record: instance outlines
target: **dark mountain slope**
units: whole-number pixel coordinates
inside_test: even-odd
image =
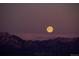
[[[76,38],[68,38],[58,37],[54,39],[42,40],[43,41],[35,40],[36,41],[28,40],[26,41],[22,39],[15,35],[12,35],[6,32],[2,32],[1,34],[0,32],[0,55],[7,56],[7,55],[10,56],[10,55],[13,56],[41,56],[39,55],[44,56],[64,56],[75,55],[79,55],[79,38],[78,37]]]

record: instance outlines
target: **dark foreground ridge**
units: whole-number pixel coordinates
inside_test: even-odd
[[[79,37],[75,38],[66,38],[58,37],[54,39],[42,40],[43,41],[34,40],[36,41],[28,40],[26,41],[18,37],[19,36],[12,35],[6,32],[1,32],[0,35],[0,56],[67,56],[74,55],[78,56],[79,54]]]

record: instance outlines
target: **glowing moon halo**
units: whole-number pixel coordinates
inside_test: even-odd
[[[52,26],[48,26],[46,30],[47,30],[48,33],[52,33],[54,30],[54,29]]]

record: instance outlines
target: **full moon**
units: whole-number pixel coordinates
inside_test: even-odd
[[[48,26],[46,30],[47,30],[48,33],[52,33],[54,30],[54,29],[52,26]]]

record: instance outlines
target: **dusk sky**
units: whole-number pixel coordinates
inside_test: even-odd
[[[59,35],[68,34],[79,35],[79,4],[31,4],[27,3],[29,4],[25,3],[27,4],[0,4],[0,32],[3,32],[1,31],[6,32],[18,34],[16,33],[20,34],[18,33],[27,33],[25,34],[29,33],[36,34],[34,33],[39,34],[50,34],[48,33],[47,33],[46,28],[47,26],[52,25],[55,29],[55,30],[52,34],[52,35],[56,34],[54,35],[58,34]]]

